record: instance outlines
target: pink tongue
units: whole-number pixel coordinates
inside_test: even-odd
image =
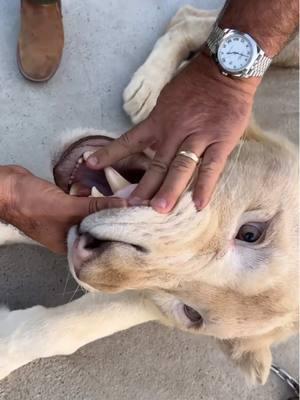
[[[137,184],[131,184],[125,187],[126,188],[121,189],[114,193],[114,197],[124,198],[125,199],[129,198],[129,197],[134,190],[137,186]]]

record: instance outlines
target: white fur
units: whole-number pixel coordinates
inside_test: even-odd
[[[0,222],[0,246],[4,246],[7,245],[21,243],[32,244],[35,243],[16,228],[10,225],[4,224]]]
[[[0,329],[0,379],[4,378],[14,370],[38,358],[70,354],[86,344],[98,339],[129,328],[136,325],[153,320],[161,319],[159,312],[138,293],[127,292],[120,295],[88,294],[71,303],[54,308],[46,308],[37,306],[24,310],[10,311],[6,309],[0,309],[1,324]]]

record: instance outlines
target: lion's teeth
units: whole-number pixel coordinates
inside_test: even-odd
[[[78,184],[74,183],[76,184],[72,184],[72,186],[71,186],[69,191],[69,195],[73,196],[77,196],[78,194]]]
[[[91,197],[104,197],[104,196],[95,186],[93,187],[92,188],[91,193]]]
[[[77,162],[79,165],[83,163],[84,160],[83,157],[80,157]]]
[[[105,175],[108,182],[113,193],[113,194],[131,184],[129,182],[123,177],[114,169],[111,167],[106,167],[108,168],[104,168]]]
[[[128,199],[137,186],[137,184],[130,184],[130,185],[120,190],[113,194],[117,197],[121,198]]]
[[[93,151],[85,151],[87,152],[83,153],[83,157],[82,155],[84,161],[85,161],[95,152]]]

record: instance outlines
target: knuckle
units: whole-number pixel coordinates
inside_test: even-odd
[[[201,164],[201,172],[206,174],[208,175],[212,175],[216,173],[221,170],[223,165],[224,165],[227,158],[228,157],[221,155],[217,154],[213,154],[215,155],[212,155],[205,161]]]
[[[210,162],[201,165],[201,173],[202,175],[206,175],[210,176],[216,173],[217,172],[215,171],[219,169],[218,164],[219,163],[214,162]]]
[[[215,166],[221,163],[219,162],[222,162],[222,158],[223,158],[221,154],[219,153],[215,153],[215,152],[211,154],[210,155],[207,159],[207,164],[210,164]]]
[[[110,153],[109,148],[105,146],[99,150],[95,153],[95,155],[98,159],[105,158],[109,157]]]
[[[196,166],[196,163],[192,160],[189,159],[189,158],[179,155],[174,160],[172,164],[172,168],[176,171],[181,172],[185,172],[191,169],[191,167]]]
[[[131,141],[130,136],[128,132],[125,133],[120,137],[119,142],[121,145],[122,146],[127,150],[131,150]]]
[[[100,209],[98,200],[95,198],[91,198],[89,204],[89,214],[97,213],[96,212]]]
[[[152,172],[155,172],[161,174],[165,174],[168,170],[168,165],[164,162],[160,160],[156,159],[155,158],[152,162],[151,166],[150,168]]]
[[[219,163],[215,161],[211,161],[204,164],[201,164],[201,169],[200,171],[202,175],[214,175],[219,169]]]

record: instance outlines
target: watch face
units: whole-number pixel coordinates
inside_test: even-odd
[[[248,38],[242,35],[238,34],[234,34],[224,38],[220,45],[218,49],[218,60],[223,69],[230,72],[239,72],[248,66],[252,59],[253,51],[252,44]]]

